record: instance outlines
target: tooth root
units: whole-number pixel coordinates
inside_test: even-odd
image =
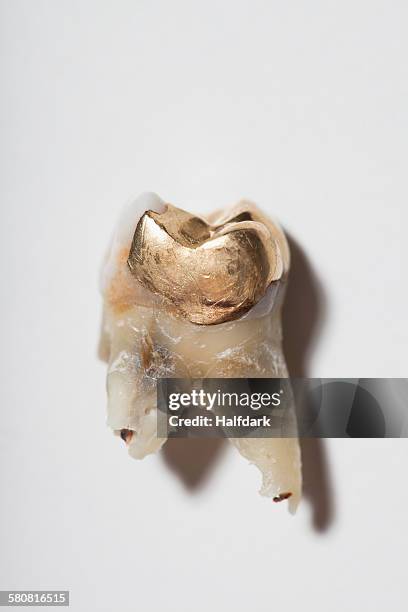
[[[288,499],[289,509],[294,513],[300,500],[301,490],[301,461],[299,445],[297,438],[271,438],[259,439],[241,438],[231,440],[238,451],[261,471],[262,477],[262,486],[260,492],[262,496],[270,497],[276,502]]]
[[[125,440],[130,456],[139,459],[158,450],[165,440],[157,437],[156,379],[160,377],[193,378],[287,377],[287,371],[281,344],[281,310],[289,262],[289,251],[283,231],[252,205],[243,201],[226,213],[214,215],[206,221],[163,203],[157,196],[150,194],[140,198],[122,218],[105,263],[102,288],[104,298],[103,353],[108,361],[108,424]],[[272,498],[274,502],[287,500],[291,511],[295,510],[301,495],[301,461],[298,440],[293,438],[243,439],[230,440],[241,454],[262,473],[261,494]]]

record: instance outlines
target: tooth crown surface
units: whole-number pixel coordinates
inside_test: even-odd
[[[254,205],[248,205],[243,209],[242,204],[216,223],[210,223],[168,204],[164,213],[146,211],[138,222],[129,253],[128,264],[132,274],[142,285],[157,295],[161,296],[183,316],[195,324],[210,325],[236,319],[249,310],[264,296],[269,285],[281,279],[287,270],[288,264],[287,249],[284,245],[284,236],[280,229],[264,218]]]

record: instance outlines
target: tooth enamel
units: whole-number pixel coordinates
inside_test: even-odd
[[[108,424],[115,431],[129,430],[133,433],[127,441],[129,453],[133,458],[141,458],[158,450],[165,440],[157,437],[156,377],[197,378],[284,377],[288,375],[281,345],[281,309],[289,263],[289,250],[282,230],[253,205],[243,201],[226,213],[214,215],[206,221],[167,205],[155,194],[144,194],[127,209],[120,219],[102,275],[102,291],[104,299],[101,351],[108,362]],[[231,439],[240,453],[260,469],[263,479],[261,493],[278,501],[287,498],[290,509],[296,509],[301,493],[301,460],[297,438]]]

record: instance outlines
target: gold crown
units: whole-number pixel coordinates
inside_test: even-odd
[[[163,297],[186,318],[194,323],[208,325],[234,320],[249,310],[261,299],[269,285],[285,276],[289,266],[289,250],[282,230],[261,213],[252,203],[241,202],[222,217],[211,216],[208,221],[168,204],[162,213],[146,211],[137,224],[127,262],[131,272],[143,286]]]

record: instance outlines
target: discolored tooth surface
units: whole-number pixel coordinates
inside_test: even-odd
[[[126,429],[122,429],[120,432],[120,436],[128,445],[132,439],[133,433],[131,430]]]

